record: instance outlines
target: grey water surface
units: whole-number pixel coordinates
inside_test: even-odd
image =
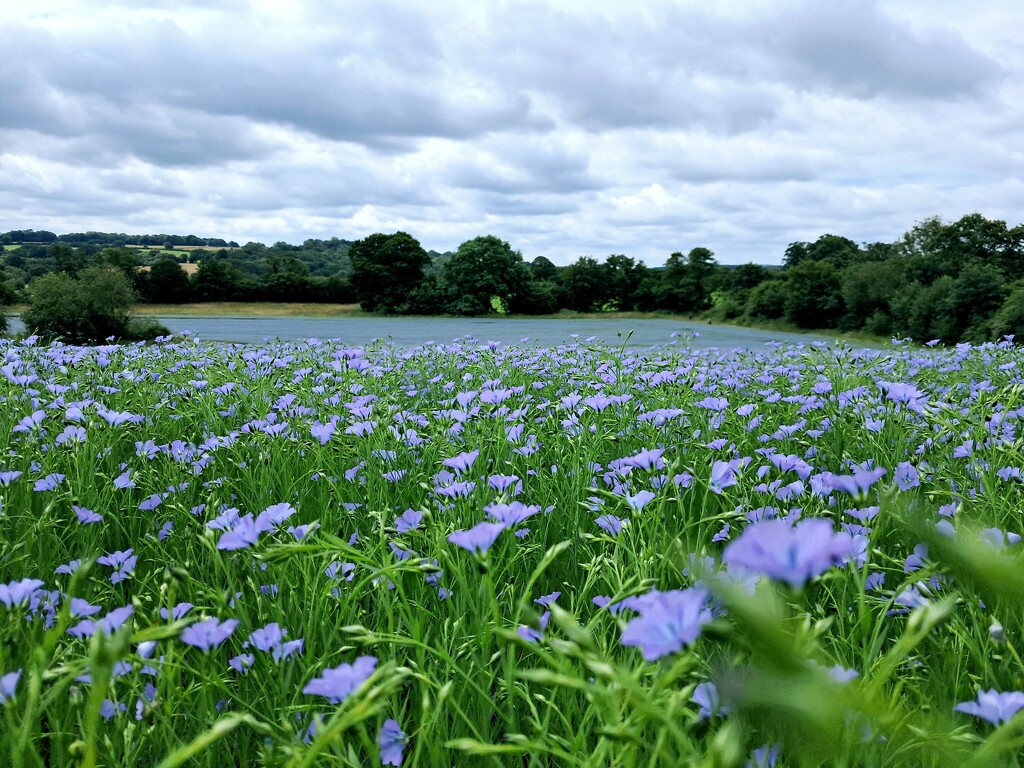
[[[357,317],[351,318],[202,316],[167,315],[155,318],[175,334],[187,332],[200,340],[253,343],[277,340],[336,339],[353,346],[364,346],[379,342],[411,347],[431,343],[443,344],[470,339],[477,343],[524,344],[547,346],[586,341],[600,342],[609,346],[639,349],[665,345],[728,349],[760,347],[771,341],[799,344],[817,341],[834,342],[832,337],[790,333],[661,319],[553,319]],[[20,332],[23,328],[19,317],[10,316],[11,332]]]

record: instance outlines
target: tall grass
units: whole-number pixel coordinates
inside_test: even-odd
[[[883,765],[1018,765],[1023,721],[1013,692],[1024,690],[1021,531],[1020,355],[1010,343],[926,350],[897,346],[884,352],[812,345],[732,353],[663,348],[640,352],[576,343],[539,350],[463,340],[407,350],[385,345],[362,349],[321,341],[253,347],[188,343],[82,348],[4,342],[0,384],[0,502],[0,753],[10,765],[378,765],[383,758],[410,766]],[[780,538],[828,519],[826,544]],[[497,521],[493,545],[465,543],[482,521]],[[977,701],[989,689],[1006,696]]]

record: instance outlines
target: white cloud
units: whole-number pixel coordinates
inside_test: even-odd
[[[1021,208],[1024,58],[1013,31],[1024,27],[1024,8],[1010,0],[968,6],[951,0],[862,0],[704,3],[661,0],[508,0],[492,3],[277,0],[63,2],[8,3],[0,39],[0,228],[190,233],[227,239],[300,242],[309,237],[359,238],[374,231],[408,230],[429,248],[445,250],[481,233],[499,235],[529,258],[542,254],[559,263],[619,252],[660,265],[672,251],[707,245],[724,262],[779,262],[787,243],[833,232],[860,241],[891,240],[929,214],[953,218],[975,211],[1015,223]]]

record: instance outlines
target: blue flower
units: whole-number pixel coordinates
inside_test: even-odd
[[[653,661],[674,652],[691,643],[700,635],[702,627],[713,618],[707,607],[708,595],[703,589],[692,588],[685,590],[675,590],[667,592],[652,592],[634,601],[632,606],[640,613],[640,617],[632,620],[622,633],[621,644],[625,646],[639,646],[645,659]]]
[[[379,731],[377,742],[380,749],[380,759],[382,765],[401,766],[403,759],[403,753],[407,738],[401,729],[397,721],[393,719],[387,719]]]
[[[956,705],[953,710],[978,717],[998,726],[1012,718],[1016,713],[1024,707],[1024,693],[1015,691],[1011,692],[998,692],[993,689],[986,691],[979,691],[977,701],[964,702]]]
[[[791,526],[786,520],[763,520],[747,527],[740,536],[726,547],[722,559],[727,565],[787,582],[796,588],[801,586],[833,565],[843,562],[855,552],[854,540],[848,533],[835,533],[831,521],[820,519],[808,519]]]
[[[499,535],[507,526],[503,523],[495,523],[483,522],[467,530],[456,531],[448,537],[448,541],[469,551],[481,555],[485,554],[493,544]]]
[[[26,604],[32,595],[36,591],[44,586],[44,582],[37,579],[23,579],[23,580],[11,582],[7,584],[0,584],[0,602],[9,607],[12,607]]]
[[[0,706],[13,698],[13,696],[23,670],[19,669],[6,674],[0,677]]]
[[[232,619],[221,622],[215,618],[210,618],[203,621],[197,622],[185,628],[181,633],[180,640],[187,644],[200,649],[205,653],[218,646],[222,643],[231,635],[238,624],[238,620]]]
[[[325,669],[321,676],[313,679],[304,687],[302,692],[306,694],[323,696],[334,705],[340,703],[361,687],[374,671],[378,662],[375,657],[367,656],[360,656],[351,664],[344,663],[333,669]]]

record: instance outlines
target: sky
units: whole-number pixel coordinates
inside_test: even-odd
[[[974,212],[1015,225],[1024,221],[1024,7],[1020,0],[754,0],[679,2],[663,0],[119,0],[0,1],[0,229],[184,234],[268,243],[335,237],[354,240],[376,232],[407,231],[429,249],[445,252],[478,235],[497,235],[530,260],[542,254],[558,265],[618,253],[660,267],[672,252],[708,247],[722,264],[780,263],[787,244],[832,233],[860,242],[894,242],[917,222],[935,215],[949,222]]]

